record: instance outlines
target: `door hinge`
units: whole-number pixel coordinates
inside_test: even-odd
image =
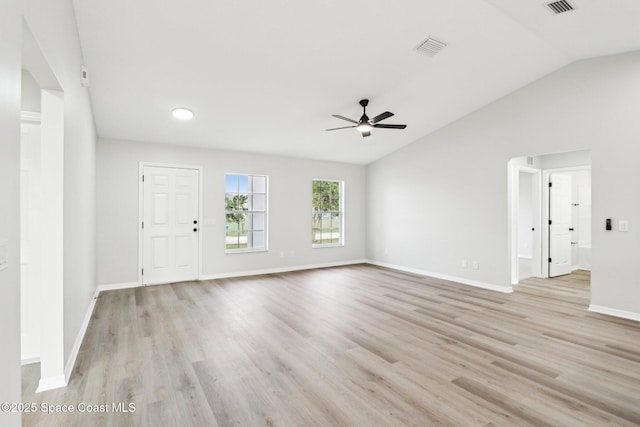
[[[548,258],[548,262],[551,263],[552,262],[552,258]]]
[[[549,225],[552,225],[552,220],[549,220]]]
[[[142,175],[142,182],[144,182],[144,175]]]
[[[141,224],[142,229],[144,229],[144,220]]]
[[[549,187],[552,187],[552,182],[549,182]]]
[[[141,269],[141,275],[144,275],[144,269]]]

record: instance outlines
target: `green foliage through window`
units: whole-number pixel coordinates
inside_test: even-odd
[[[242,250],[263,250],[267,248],[266,233],[266,222],[267,206],[266,200],[267,192],[267,176],[226,174],[225,179],[225,193],[226,227],[225,245],[227,251]]]
[[[312,180],[312,216],[313,220],[312,237],[312,245],[338,245],[342,244],[342,187],[343,183],[339,181]]]

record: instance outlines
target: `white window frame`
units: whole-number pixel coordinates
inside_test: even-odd
[[[311,208],[311,220],[312,242],[312,248],[322,248],[341,247],[345,245],[345,210],[344,206],[345,194],[345,184],[344,180],[328,179],[312,179],[311,191],[312,191],[311,197],[313,201],[313,183],[317,181],[328,182],[335,182],[339,183],[339,209],[337,212],[339,214],[340,222],[340,231],[339,242],[335,243],[313,243],[313,235],[314,231],[313,216],[316,213],[313,210],[313,202]],[[327,211],[330,212],[335,212],[337,211]]]
[[[225,213],[225,253],[228,254],[262,252],[268,251],[269,233],[268,234],[269,224],[269,176],[267,175],[252,173],[241,173],[229,172],[224,174]],[[264,248],[243,248],[231,249],[227,248],[226,243],[227,232],[226,227],[226,215],[231,211],[227,211],[226,206],[226,200],[227,190],[226,185],[227,177],[231,175],[251,177],[261,177],[265,178],[265,206],[264,211],[251,210],[241,211],[246,214],[264,214]],[[263,194],[250,192],[247,188],[247,195],[256,194]],[[241,195],[245,193],[237,193]],[[235,212],[241,212],[236,210]]]

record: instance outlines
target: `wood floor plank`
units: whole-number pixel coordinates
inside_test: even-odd
[[[640,426],[640,323],[589,312],[589,273],[581,271],[549,280],[529,279],[516,286],[514,294],[502,294],[449,281],[366,265],[352,266],[109,291],[100,294],[68,388],[35,394],[39,373],[38,364],[23,367],[23,401],[39,404],[135,404],[135,412],[23,414],[24,426],[374,426],[575,426]]]

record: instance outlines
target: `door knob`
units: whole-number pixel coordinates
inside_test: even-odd
[[[196,224],[197,224],[197,220],[194,220],[193,223]]]
[[[196,232],[199,230],[196,228],[194,228],[193,231]]]

